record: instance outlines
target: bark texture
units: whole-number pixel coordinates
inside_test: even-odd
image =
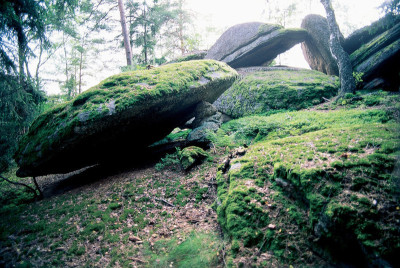
[[[132,65],[132,52],[129,40],[128,32],[126,22],[124,7],[122,0],[118,0],[118,5],[120,14],[122,30],[122,34],[124,39],[124,45],[126,53],[127,65]]]
[[[330,35],[330,49],[333,56],[337,63],[339,71],[339,75],[341,84],[341,87],[339,93],[339,97],[347,93],[354,93],[356,87],[355,80],[352,73],[352,66],[349,55],[345,52],[340,42],[340,36],[341,36],[339,27],[337,24],[334,11],[332,7],[331,0],[320,0],[324,7],[327,15],[327,18]]]

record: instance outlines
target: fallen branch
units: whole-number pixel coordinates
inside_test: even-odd
[[[128,257],[129,260],[134,261],[138,263],[144,263],[142,264],[147,263],[146,261],[136,258],[132,257]]]
[[[23,186],[30,190],[30,191],[34,193],[35,197],[39,196],[38,195],[35,189],[34,189],[28,185],[23,183],[15,182],[12,181],[6,178],[1,175],[0,174],[0,178],[6,181],[11,184],[19,186]],[[34,180],[35,182],[37,181],[35,180]],[[39,192],[41,192],[40,189]]]
[[[161,202],[168,206],[173,207],[175,207],[175,205],[174,205],[171,203],[170,203],[167,201],[163,199],[154,198],[154,200]]]
[[[40,188],[37,182],[36,177],[32,177],[34,183],[36,187],[39,192],[39,197],[42,198],[43,198],[43,193]]]

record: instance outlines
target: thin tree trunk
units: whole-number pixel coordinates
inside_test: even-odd
[[[25,55],[24,50],[22,46],[22,44],[19,44],[18,52],[19,70],[19,80],[21,87],[24,83],[24,71]]]
[[[340,97],[347,93],[354,93],[356,88],[356,84],[353,75],[352,65],[350,59],[349,55],[345,52],[340,42],[340,30],[337,24],[334,11],[332,7],[331,0],[320,0],[324,7],[327,15],[327,19],[330,33],[330,49],[333,56],[337,63],[339,71],[339,75],[341,86],[339,93],[339,97]]]
[[[83,60],[83,52],[80,52],[80,57],[79,72],[79,87],[78,91],[80,95],[81,94],[82,86],[82,76]]]
[[[145,19],[144,28],[144,41],[143,39],[144,43],[144,62],[147,66],[148,61],[148,57],[147,44],[147,25],[146,18],[147,20],[146,15],[146,6],[145,4],[143,11],[143,18]]]
[[[42,39],[40,39],[40,43],[39,47],[40,47],[38,59],[38,62],[36,67],[35,76],[36,88],[38,91],[40,86],[39,75],[39,71],[41,64],[43,52],[43,43]]]
[[[132,52],[129,40],[128,32],[127,28],[126,21],[124,6],[122,0],[118,0],[118,3],[121,21],[122,33],[123,34],[125,51],[126,53],[127,65],[132,65]]]
[[[183,22],[184,18],[183,17],[183,12],[182,1],[183,0],[179,1],[179,31],[180,47],[181,53],[183,56],[185,52],[184,37],[183,29],[184,27]]]
[[[65,64],[65,70],[66,80],[65,84],[68,85],[69,79],[68,66],[67,51],[66,46],[66,42],[64,32],[63,34],[63,44],[64,48]],[[68,99],[71,99],[70,89],[67,93],[68,97]]]
[[[36,188],[39,192],[39,198],[42,199],[43,199],[43,193],[36,179],[36,177],[32,177],[32,179]]]

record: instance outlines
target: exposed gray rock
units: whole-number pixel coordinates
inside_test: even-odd
[[[200,125],[192,130],[187,137],[187,140],[190,142],[196,141],[197,142],[208,142],[208,138],[207,137],[210,132],[215,132],[219,129],[222,124],[222,114],[218,112],[214,115],[209,117],[202,120]]]
[[[202,123],[218,112],[218,111],[215,106],[214,106],[210,103],[202,101],[196,107],[193,113],[193,117],[190,121],[186,123],[185,127],[194,129],[202,125]]]
[[[252,22],[233,26],[226,31],[222,35],[211,48],[206,55],[205,59],[213,59],[225,62],[235,68],[254,66],[265,66],[270,64],[275,57],[289,49],[295,45],[304,41],[307,34],[305,30],[301,29],[285,29],[281,26],[277,25],[266,24],[258,22]]]
[[[338,68],[336,62],[333,57],[330,50],[329,43],[330,38],[328,24],[326,18],[319,15],[311,14],[304,18],[301,24],[302,28],[308,31],[308,36],[301,46],[302,48],[303,54],[311,69],[319,71],[329,75],[334,75],[338,76],[339,74]]]

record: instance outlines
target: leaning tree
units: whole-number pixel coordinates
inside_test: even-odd
[[[335,15],[334,11],[332,7],[331,0],[320,0],[324,7],[327,15],[327,18],[330,35],[330,49],[333,56],[338,66],[339,71],[339,75],[341,86],[339,93],[339,97],[340,97],[347,93],[354,93],[356,88],[356,84],[353,75],[352,65],[348,53],[344,51],[344,50],[340,42],[340,36],[341,36],[339,27],[336,21]]]

